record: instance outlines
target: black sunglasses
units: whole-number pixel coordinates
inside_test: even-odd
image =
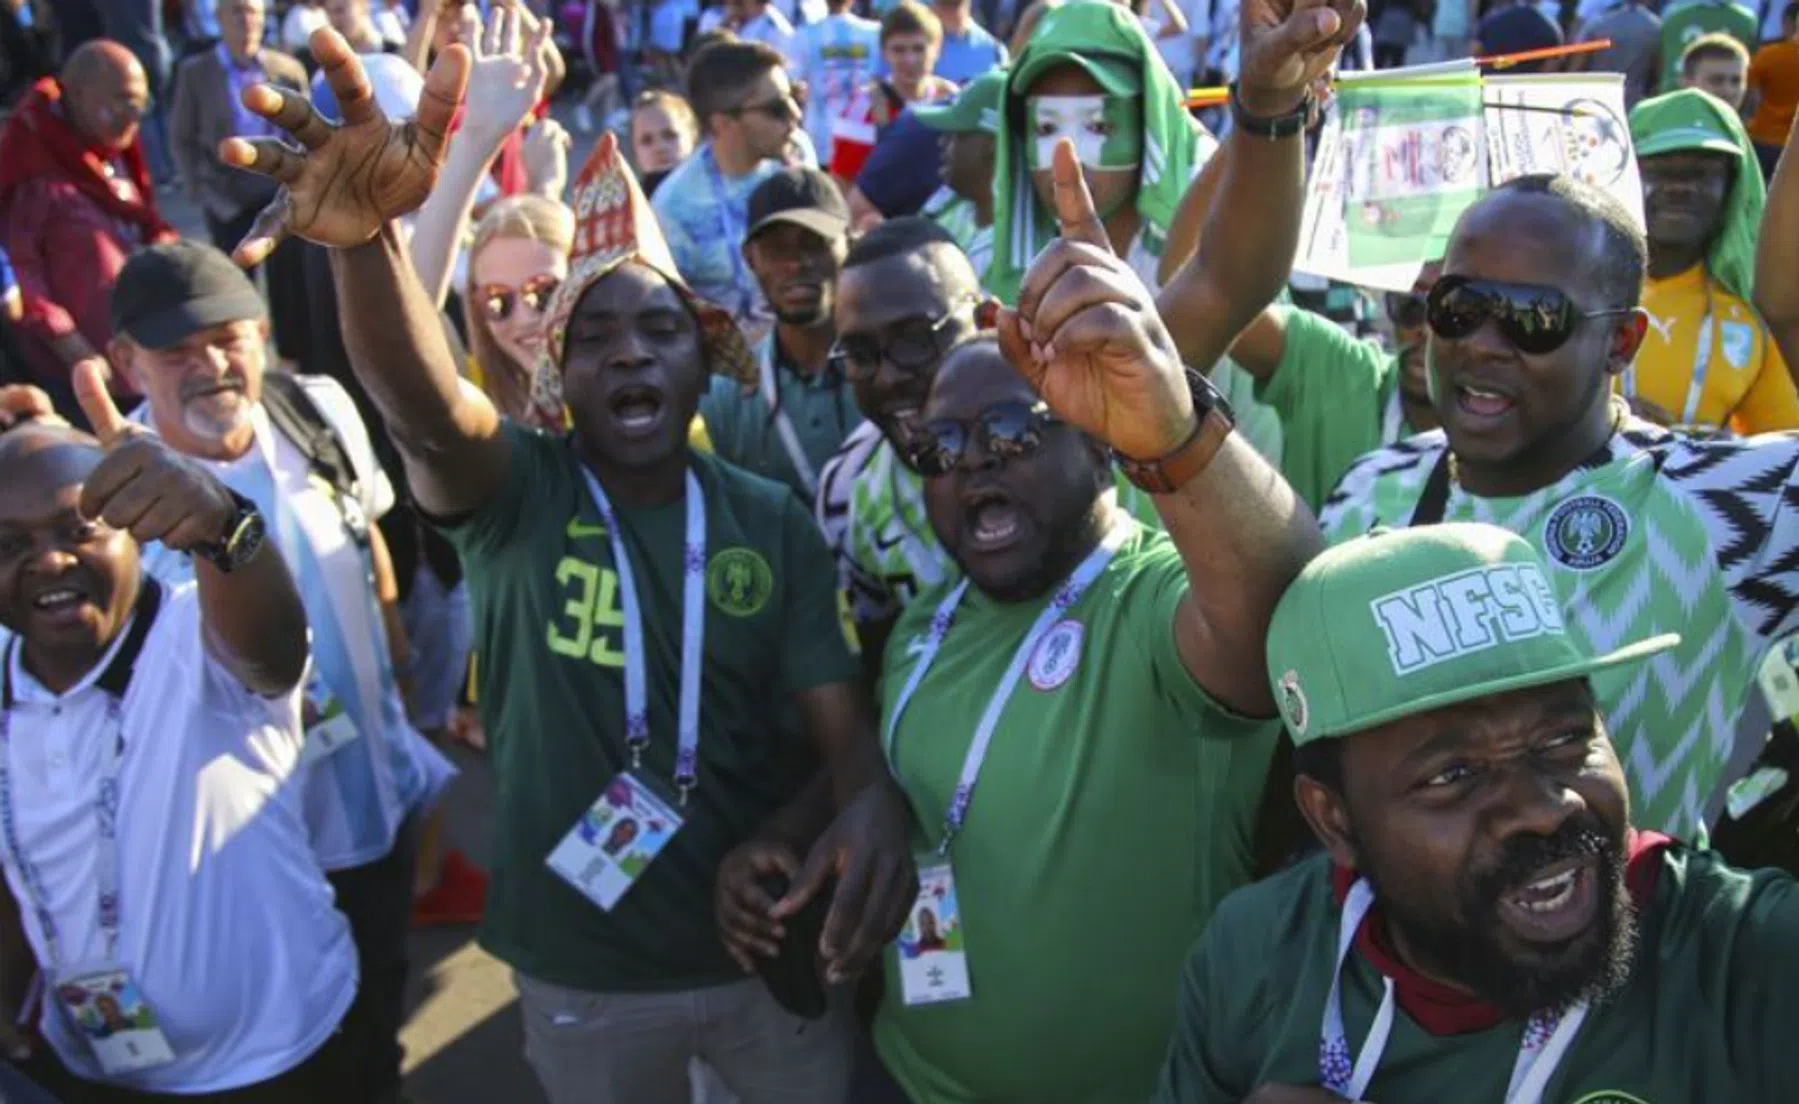
[[[1439,279],[1427,297],[1427,319],[1434,336],[1453,341],[1472,336],[1490,319],[1498,325],[1502,334],[1521,352],[1531,355],[1546,355],[1567,342],[1583,320],[1630,313],[1631,308],[1615,308],[1592,311],[1581,311],[1563,291],[1547,286],[1499,282],[1460,276],[1445,276]]]
[[[935,419],[924,423],[915,434],[910,446],[913,467],[924,477],[933,478],[948,474],[961,462],[971,442],[978,438],[985,453],[1002,463],[1030,456],[1042,446],[1044,429],[1063,423],[1043,403],[1012,400],[988,406],[971,423],[950,419]]]
[[[1415,328],[1425,324],[1427,316],[1427,301],[1426,296],[1414,293],[1398,292],[1387,292],[1384,298],[1385,311],[1390,321],[1396,326],[1406,328]]]
[[[757,112],[768,116],[776,122],[796,121],[803,116],[803,112],[792,98],[786,97],[779,98],[761,103],[747,104],[732,110],[730,114],[739,115],[748,112]]]
[[[888,327],[886,340],[872,334],[848,333],[840,335],[828,362],[848,380],[868,380],[876,375],[884,359],[903,371],[918,371],[933,367],[943,352],[942,332],[959,316],[959,308],[952,308],[949,312],[935,319],[920,317],[904,319]]]

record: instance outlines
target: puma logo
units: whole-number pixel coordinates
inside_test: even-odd
[[[1664,320],[1652,312],[1645,311],[1649,326],[1656,331],[1664,343],[1672,344],[1672,328],[1676,320],[1671,317]]]

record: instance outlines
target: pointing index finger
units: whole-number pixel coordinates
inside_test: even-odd
[[[1054,202],[1060,235],[1062,239],[1083,242],[1112,252],[1110,243],[1078,161],[1073,142],[1063,137],[1055,146],[1052,165]]]

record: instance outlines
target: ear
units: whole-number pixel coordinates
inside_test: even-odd
[[[115,335],[109,342],[105,351],[107,360],[113,371],[129,384],[132,390],[142,394],[146,393],[144,381],[135,370],[134,353],[136,346],[129,338],[121,335]]]
[[[1614,320],[1609,332],[1605,370],[1608,375],[1620,375],[1628,368],[1639,350],[1647,331],[1648,315],[1643,309],[1637,308],[1626,315],[1620,316]]]
[[[1294,780],[1294,799],[1302,815],[1335,864],[1354,870],[1358,864],[1348,812],[1342,795],[1317,780],[1306,775],[1297,775]]]

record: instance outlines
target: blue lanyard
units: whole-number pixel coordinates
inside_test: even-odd
[[[936,852],[943,856],[963,827],[980,772],[1000,718],[1039,641],[1079,600],[1107,566],[1131,531],[1130,524],[1116,520],[1108,533],[1058,589],[1040,613],[1021,642],[982,715],[964,759],[962,770],[944,819],[944,834]],[[899,694],[886,723],[883,737],[888,762],[894,764],[895,739],[901,716],[938,655],[969,582],[966,577],[955,586],[933,614],[923,652]]]
[[[724,248],[730,259],[733,285],[738,297],[738,303],[732,312],[740,317],[747,316],[751,308],[750,279],[740,250],[747,236],[746,215],[735,206],[709,141],[701,148],[700,157],[706,171],[723,226]]]
[[[697,785],[697,749],[699,741],[699,706],[705,612],[706,533],[705,501],[697,479],[690,467],[686,474],[686,529],[684,545],[681,662],[679,678],[678,735],[674,780],[683,807],[690,791]],[[623,606],[625,645],[626,744],[631,753],[631,769],[641,769],[642,753],[650,741],[641,605],[620,524],[598,480],[584,465],[581,470],[608,533]]]

